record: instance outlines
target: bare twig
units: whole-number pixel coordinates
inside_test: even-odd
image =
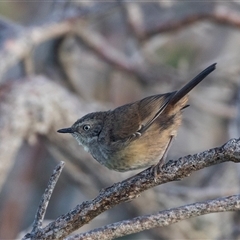
[[[235,106],[232,106],[228,104],[215,101],[209,101],[209,100],[196,95],[192,97],[195,106],[199,107],[198,108],[215,115],[226,119],[235,119],[237,114],[237,111]]]
[[[12,23],[8,20],[0,18],[0,24],[8,26],[8,31],[12,34],[8,34],[0,49],[0,59],[5,60],[0,62],[0,77],[12,66],[20,61],[25,58],[27,59],[31,55],[31,51],[36,47],[42,43],[52,39],[55,39],[72,32],[76,22],[81,18],[85,18],[96,17],[118,8],[118,3],[108,3],[103,5],[95,4],[98,5],[88,8],[84,8],[70,7],[67,12],[63,11],[66,4],[69,4],[67,0],[67,3],[62,4],[59,10],[54,9],[53,14],[50,19],[48,18],[44,24],[40,26],[33,26],[26,28],[17,24]],[[32,63],[27,62],[27,72],[28,70],[32,71],[33,69]],[[59,7],[60,2],[56,5]]]
[[[167,226],[171,224],[176,223],[182,220],[211,213],[231,211],[238,211],[240,208],[240,195],[234,195],[232,196],[226,197],[212,200],[195,203],[159,212],[155,214],[142,216],[134,218],[130,220],[121,221],[116,223],[110,224],[100,228],[84,233],[79,234],[66,238],[66,240],[88,240],[99,239],[104,240],[111,239],[139,232],[145,230],[157,227]]]
[[[151,67],[143,55],[142,56],[139,50],[138,55],[138,59],[134,58],[130,58],[109,44],[106,39],[99,34],[90,30],[83,24],[76,29],[75,33],[78,39],[91,49],[96,54],[102,58],[111,65],[124,71],[135,75],[141,81],[145,84],[151,84],[155,82],[164,81],[173,81],[176,77],[167,67],[159,66],[156,68]]]
[[[31,233],[26,234],[23,239],[27,239],[33,235],[42,228],[42,225],[44,218],[48,205],[50,199],[59,177],[61,173],[64,166],[64,162],[60,162],[55,168],[50,178],[46,189],[41,199],[39,206],[37,210],[33,224],[33,228],[31,232]]]
[[[0,75],[2,76],[5,71],[19,61],[28,56],[32,49],[41,43],[67,34],[73,32],[79,37],[100,56],[105,59],[108,63],[112,64],[116,67],[118,67],[127,72],[133,73],[141,80],[146,83],[153,79],[155,81],[161,77],[161,79],[171,79],[171,74],[161,69],[161,74],[157,77],[152,74],[148,73],[148,69],[144,58],[140,59],[137,61],[129,60],[129,58],[113,47],[110,46],[107,41],[98,34],[87,31],[85,27],[81,26],[76,31],[76,24],[81,25],[78,21],[77,14],[57,23],[55,22],[50,22],[42,26],[38,26],[29,28],[21,28],[16,37],[9,39],[4,43],[4,47],[0,52],[0,58],[5,60],[0,62]],[[202,11],[200,7],[192,11],[191,8],[189,12],[182,15],[177,19],[166,19],[163,21],[158,21],[161,25],[156,25],[144,29],[143,27],[135,26],[136,23],[132,24],[137,33],[140,38],[149,38],[154,35],[164,32],[175,30],[184,27],[197,21],[206,19],[215,22],[230,25],[239,28],[240,26],[240,20],[238,12],[234,10],[221,5],[216,5],[215,7],[208,8],[204,7]]]
[[[85,26],[81,26],[79,27],[78,27],[75,33],[76,33],[77,37],[81,39],[85,44],[106,61],[111,64],[125,71],[141,76],[140,70],[141,68],[140,64],[133,61],[119,51],[113,47],[111,47],[105,39],[100,35],[88,30]]]
[[[131,26],[137,36],[141,39],[147,39],[157,34],[181,29],[191,24],[204,20],[208,20],[217,23],[225,24],[239,28],[240,26],[240,17],[239,12],[222,4],[206,3],[199,3],[201,2],[192,4],[187,3],[186,11],[182,11],[184,3],[175,4],[171,9],[167,17],[163,14],[163,18],[158,20],[151,24],[145,25],[141,18],[136,17],[140,14],[136,14],[136,11],[141,11],[139,7],[136,3],[131,3],[126,6],[128,14],[128,19]]]
[[[203,187],[201,188],[176,185],[177,186],[171,186],[171,188],[163,186],[159,192],[167,194],[171,196],[176,196],[180,197],[182,196],[186,197],[186,196],[198,199],[198,200],[203,199],[203,200],[208,199],[215,198],[219,196],[225,196],[233,194],[237,192],[238,192],[239,188],[235,187],[222,188],[218,187],[208,186],[210,187]]]
[[[50,177],[48,185],[42,197],[39,207],[37,211],[33,225],[33,233],[42,227],[42,225],[49,201],[51,197],[53,191],[64,166],[64,162],[60,162],[56,167],[53,172],[52,176]]]
[[[71,32],[73,25],[73,21],[62,21],[64,22],[47,24],[39,27],[31,27],[33,28],[23,30],[19,36],[14,39],[10,39],[4,43],[4,48],[0,52],[0,58],[5,60],[1,61],[0,68],[0,75],[2,76],[5,72],[9,68],[19,61],[27,56],[33,48],[41,43],[68,33]]]
[[[87,201],[77,206],[67,214],[63,215],[38,232],[34,237],[34,239],[52,239],[54,238],[61,239],[90,221],[103,212],[123,202],[125,202],[135,198],[143,191],[153,187],[167,182],[179,180],[189,175],[193,172],[209,166],[229,161],[236,162],[240,162],[240,139],[232,139],[221,147],[208,150],[204,152],[184,157],[174,161],[169,161],[163,168],[163,172],[155,182],[154,179],[154,175],[150,168],[138,174],[134,177],[121,182],[117,183],[112,186],[101,191],[99,195],[91,201]]]

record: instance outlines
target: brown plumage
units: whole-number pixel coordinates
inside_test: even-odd
[[[94,158],[99,162],[110,169],[118,171],[126,171],[136,169],[145,168],[153,165],[157,165],[154,171],[164,164],[169,147],[174,136],[176,135],[182,119],[182,109],[187,106],[188,97],[187,94],[210,73],[215,69],[215,63],[203,71],[178,91],[151,96],[135,102],[121,106],[111,111],[90,113],[78,120],[69,128],[57,130],[61,133],[71,133],[84,148],[91,153]]]

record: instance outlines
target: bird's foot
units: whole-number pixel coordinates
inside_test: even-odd
[[[157,164],[152,166],[151,168],[151,172],[154,176],[154,180],[156,183],[158,178],[163,172],[163,168],[164,162],[160,160]]]

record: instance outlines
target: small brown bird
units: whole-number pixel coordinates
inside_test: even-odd
[[[120,172],[144,168],[152,166],[156,177],[166,159],[167,153],[173,138],[176,135],[182,119],[182,110],[187,107],[188,93],[209,74],[215,69],[216,63],[208,67],[178,91],[150,96],[136,102],[124,105],[112,110],[100,112],[94,112],[86,115],[78,120],[69,128],[61,129],[57,131],[60,133],[70,133],[86,151],[90,152],[93,157],[100,163],[110,169]]]

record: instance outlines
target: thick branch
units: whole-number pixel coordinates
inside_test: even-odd
[[[96,111],[102,108],[97,103],[93,104],[86,104],[61,86],[46,78],[38,76],[30,78],[33,81],[24,80],[13,82],[6,84],[0,88],[0,124],[1,128],[0,135],[0,157],[1,161],[0,168],[0,190],[6,178],[6,177],[14,162],[19,149],[24,140],[28,140],[31,144],[36,141],[36,135],[38,134],[49,137],[56,145],[64,146],[74,152],[72,148],[76,146],[74,139],[64,138],[59,138],[56,131],[59,128],[70,125],[80,116],[92,111]]]
[[[171,224],[176,223],[182,220],[211,213],[231,211],[238,211],[240,208],[240,195],[235,195],[227,197],[212,200],[195,203],[159,212],[155,214],[142,216],[127,220],[107,225],[103,227],[84,233],[79,234],[65,238],[68,240],[88,240],[99,239],[104,240],[111,239],[139,232],[153,228],[158,227],[167,226]]]
[[[67,214],[63,215],[43,229],[33,238],[50,239],[56,238],[61,239],[90,221],[103,212],[123,202],[125,202],[135,198],[143,191],[153,187],[167,182],[179,180],[189,175],[193,172],[213,165],[229,161],[236,162],[240,162],[240,140],[232,139],[224,145],[222,147],[211,149],[207,151],[193,155],[187,156],[174,161],[169,161],[163,168],[163,172],[155,182],[154,179],[154,175],[150,168],[138,174],[134,177],[121,182],[117,183],[110,187],[101,191],[99,195],[91,201],[87,201],[77,206]]]

